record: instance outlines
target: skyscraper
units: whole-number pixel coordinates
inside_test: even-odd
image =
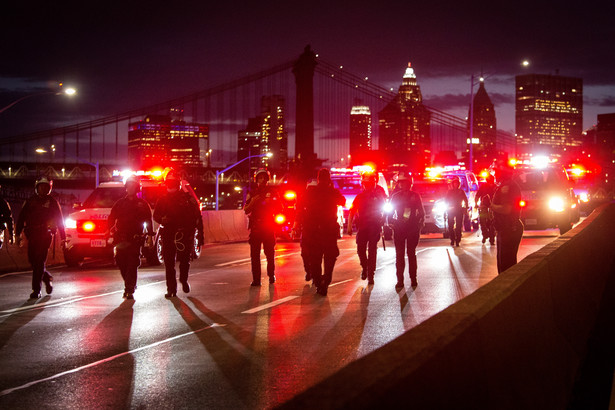
[[[379,114],[379,149],[389,155],[391,160],[402,163],[414,162],[419,161],[424,162],[430,159],[431,153],[430,126],[430,113],[422,102],[422,95],[413,69],[409,63],[403,76],[402,82],[397,95]]]
[[[486,91],[482,77],[481,79],[478,91],[474,96],[472,105],[474,110],[472,136],[473,140],[473,161],[480,167],[488,166],[493,160],[496,153],[496,119],[494,106]],[[471,109],[470,107],[468,118],[468,131],[470,126]],[[468,148],[470,142],[468,136]]]
[[[209,147],[209,126],[205,124],[187,123],[180,119],[172,120],[171,116],[163,115],[149,115],[143,120],[129,124],[128,141],[128,154],[130,166],[141,168],[147,168],[155,166],[199,167],[205,165],[203,158]]]
[[[555,75],[528,74],[517,76],[515,93],[516,101],[515,121],[517,138],[517,153],[559,153],[566,149],[580,147],[582,142],[583,96],[583,88],[582,79]]]
[[[261,146],[262,153],[272,152],[273,158],[262,157],[261,161],[264,166],[270,167],[275,170],[284,171],[288,168],[288,137],[285,125],[285,98],[280,95],[273,95],[269,96],[263,96],[261,100],[261,116],[263,121],[262,125]]]
[[[255,117],[253,118],[249,118],[247,126],[244,130],[239,131],[238,136],[238,145],[237,160],[239,161],[252,155],[261,155],[261,140],[263,124],[263,117]],[[252,177],[261,164],[260,159],[254,159],[252,160],[248,160],[246,164],[241,164],[240,166],[244,171],[248,170],[249,177]]]
[[[352,159],[361,157],[371,150],[372,146],[372,121],[370,107],[362,104],[362,102],[357,99],[351,109],[350,116],[349,150]]]

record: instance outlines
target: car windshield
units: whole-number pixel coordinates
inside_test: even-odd
[[[425,181],[418,181],[414,183],[412,190],[420,195],[424,199],[437,199],[441,198],[445,196],[448,190],[448,186],[446,182],[442,181],[427,182]]]
[[[126,195],[126,190],[122,185],[117,187],[104,187],[106,188],[99,187],[94,190],[86,200],[83,204],[83,208],[111,208],[115,203],[119,199]]]
[[[336,178],[332,179],[335,188],[338,188],[342,194],[348,194],[361,193],[362,191],[361,180],[359,176],[355,178]]]
[[[550,169],[535,169],[531,170],[525,170],[518,173],[516,179],[522,190],[536,190],[554,188],[563,185],[563,181],[558,176],[557,171]]]

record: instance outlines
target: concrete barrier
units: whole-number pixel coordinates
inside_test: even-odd
[[[356,361],[284,404],[280,408],[441,408],[589,408],[575,399],[582,370],[590,373],[594,370],[584,365],[591,352],[589,347],[598,335],[609,334],[609,339],[598,341],[609,354],[599,359],[610,362],[606,366],[613,375],[613,335],[615,328],[613,301],[615,297],[615,203],[597,210],[580,225],[522,261],[473,293],[379,349]],[[605,409],[608,404],[608,390]]]
[[[243,210],[223,210],[221,211],[206,211],[202,212],[204,228],[205,243],[227,242],[234,241],[244,241],[248,239],[249,232],[247,228],[247,217]]]
[[[27,243],[25,240],[21,248],[14,244],[10,245],[7,241],[0,250],[0,273],[17,272],[31,269],[31,265],[28,261],[27,254]],[[50,247],[47,259],[47,265],[50,266],[57,265],[65,263],[63,253],[60,244],[60,239],[58,235],[56,238],[55,247]]]

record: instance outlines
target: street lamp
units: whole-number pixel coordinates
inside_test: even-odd
[[[20,98],[16,100],[4,107],[0,109],[0,114],[16,104],[26,99],[36,96],[52,94],[59,95],[63,94],[69,96],[74,96],[76,93],[76,89],[71,87],[64,87],[62,83],[59,86],[59,90],[53,91],[44,91],[27,95]]]
[[[76,160],[77,161],[87,164],[95,168],[96,173],[95,188],[98,187],[99,183],[99,160],[94,163],[72,155],[67,153],[63,153],[66,155]],[[35,149],[36,154],[43,154],[49,152],[44,148],[40,147]],[[55,145],[52,144],[50,147],[51,154],[54,155],[56,150]]]
[[[219,179],[220,175],[229,170],[233,168],[243,162],[252,158],[266,157],[270,158],[274,155],[270,152],[269,153],[254,155],[250,155],[220,171],[216,171],[216,187],[215,210],[218,211],[219,209]]]

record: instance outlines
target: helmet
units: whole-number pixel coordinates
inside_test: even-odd
[[[397,175],[397,180],[398,182],[403,181],[408,181],[413,182],[413,178],[409,173],[405,172],[399,172]]]
[[[366,172],[361,175],[361,181],[364,182],[377,182],[377,179],[375,174],[371,172]]]
[[[175,170],[171,168],[165,177],[165,182],[168,181],[180,181],[180,178],[178,174]]]
[[[448,183],[451,184],[455,183],[456,182],[460,184],[461,184],[460,178],[456,176],[450,176],[452,177],[448,178]]]
[[[46,184],[50,187],[49,188],[50,193],[53,185],[53,181],[48,179],[48,178],[44,176],[40,178],[35,182],[35,191],[37,191],[38,185],[42,184]]]
[[[270,174],[268,170],[264,169],[260,168],[262,169],[257,170],[254,176],[254,180],[257,181],[257,180],[259,177],[259,176],[264,174],[266,178],[266,182],[270,180]]]
[[[135,176],[131,176],[127,178],[125,182],[125,187],[130,183],[134,183],[138,185],[140,189],[141,185],[141,182],[139,178]]]

